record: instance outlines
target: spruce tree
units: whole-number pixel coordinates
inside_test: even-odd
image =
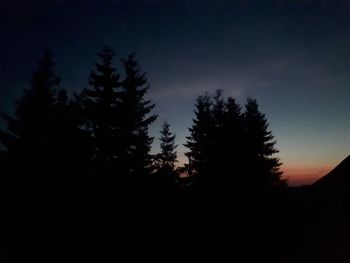
[[[39,61],[37,70],[33,74],[30,88],[24,90],[24,94],[18,102],[14,117],[6,114],[1,114],[7,124],[7,130],[0,130],[0,141],[6,148],[3,154],[4,158],[8,164],[10,170],[23,179],[32,180],[38,179],[45,175],[46,179],[50,178],[51,169],[50,165],[56,150],[51,147],[54,143],[56,130],[57,126],[55,122],[55,107],[57,91],[56,89],[59,84],[60,80],[56,75],[54,71],[55,64],[52,59],[51,51],[45,51],[44,55]]]
[[[85,88],[79,96],[76,96],[77,100],[76,104],[80,105],[83,121],[81,127],[84,130],[90,135],[90,158],[92,165],[93,172],[105,176],[112,175],[116,172],[118,153],[118,144],[119,116],[117,107],[118,101],[118,94],[121,84],[119,81],[119,74],[115,73],[116,69],[112,65],[114,54],[113,50],[106,46],[98,55],[101,61],[100,63],[95,63],[96,69],[91,71],[89,81],[91,88]]]
[[[213,138],[214,124],[213,120],[211,106],[212,108],[212,102],[211,98],[208,94],[204,94],[206,95],[200,96],[196,99],[195,110],[195,117],[192,125],[189,129],[191,135],[187,137],[187,141],[184,145],[190,150],[185,154],[188,158],[189,162],[187,166],[187,171],[191,176],[195,176],[198,184],[205,184],[209,182],[209,177],[213,170],[213,164],[211,159],[214,153],[211,152],[212,147],[213,143]]]
[[[235,191],[235,189],[248,189],[252,187],[260,189],[278,185],[283,185],[285,182],[281,180],[280,163],[278,158],[273,155],[278,152],[275,148],[275,143],[273,135],[268,129],[268,124],[264,114],[259,111],[256,100],[248,99],[246,106],[246,112],[242,115],[240,105],[236,103],[235,99],[230,97],[226,101],[223,96],[221,90],[217,90],[212,97],[206,94],[197,98],[196,104],[195,115],[189,136],[185,145],[190,150],[186,154],[189,160],[187,167],[187,171],[193,176],[197,177],[197,184],[203,188],[222,189]]]
[[[160,141],[160,147],[161,151],[157,156],[157,165],[158,173],[164,174],[168,174],[168,176],[174,177],[175,173],[176,175],[175,168],[175,164],[177,161],[177,155],[176,151],[177,145],[175,144],[175,140],[176,136],[170,130],[170,124],[165,121],[163,124],[162,129],[160,133],[161,134]]]
[[[281,164],[278,158],[273,155],[279,152],[275,147],[276,142],[272,133],[269,129],[267,120],[264,114],[260,112],[257,101],[248,97],[245,107],[246,109],[244,115],[244,148],[245,182],[251,187],[257,188],[261,189],[282,184],[281,176],[282,172],[278,171]]]
[[[122,172],[127,178],[143,178],[142,175],[149,175],[153,169],[152,166],[152,157],[150,154],[151,145],[153,141],[153,138],[149,136],[148,131],[149,125],[155,121],[157,116],[151,112],[155,105],[150,102],[152,101],[144,99],[149,87],[149,85],[145,74],[141,73],[138,62],[135,58],[135,54],[131,54],[127,58],[122,60],[125,72],[125,78],[122,82],[122,89],[119,95],[120,100],[118,104],[119,116],[120,134],[119,157],[118,161]]]

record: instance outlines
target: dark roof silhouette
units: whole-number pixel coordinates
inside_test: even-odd
[[[334,190],[348,188],[350,187],[350,155],[349,155],[339,164],[331,171],[327,174],[318,180],[313,184],[313,186],[323,188],[333,188]]]

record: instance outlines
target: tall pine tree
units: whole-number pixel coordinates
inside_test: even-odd
[[[275,147],[276,142],[272,133],[268,128],[268,123],[264,114],[260,112],[257,101],[248,97],[245,107],[246,109],[244,115],[244,157],[245,181],[248,186],[260,189],[264,189],[264,188],[283,184],[281,177],[282,172],[278,171],[281,164],[278,158],[273,155],[279,152]]]
[[[196,177],[197,184],[205,184],[209,183],[210,177],[213,171],[213,164],[211,159],[214,153],[211,152],[213,144],[213,137],[214,125],[211,107],[212,107],[212,102],[211,98],[208,94],[204,94],[206,95],[200,96],[196,99],[195,110],[195,117],[193,121],[192,127],[189,128],[190,134],[187,138],[187,142],[183,145],[190,150],[185,154],[188,158],[189,162],[186,167],[189,174]]]
[[[18,102],[14,117],[5,114],[1,114],[7,123],[7,129],[0,132],[0,140],[6,149],[3,155],[9,167],[9,171],[13,172],[22,179],[31,180],[47,180],[51,175],[52,171],[50,166],[57,153],[55,147],[57,124],[55,121],[57,112],[55,112],[55,104],[57,101],[57,91],[56,89],[59,84],[60,80],[56,75],[54,71],[55,64],[52,59],[51,51],[46,51],[43,56],[39,61],[38,68],[33,74],[30,88],[24,90],[24,94]]]
[[[144,99],[149,87],[145,73],[140,72],[139,64],[135,58],[135,54],[131,54],[126,59],[122,60],[125,72],[125,78],[122,82],[122,90],[119,95],[120,100],[118,106],[120,119],[119,120],[120,130],[119,160],[120,167],[124,175],[128,178],[144,178],[143,175],[149,175],[153,169],[152,166],[152,157],[150,154],[151,145],[154,139],[148,135],[148,126],[155,121],[157,116],[151,112],[155,105],[151,103],[151,101]]]
[[[153,183],[154,181],[154,186],[158,186],[158,190],[162,190],[168,192],[173,189],[176,185],[178,181],[178,171],[175,165],[177,161],[177,155],[176,151],[177,145],[175,144],[175,140],[176,136],[170,130],[170,125],[165,121],[162,126],[162,130],[160,132],[161,135],[159,139],[160,141],[160,153],[154,156],[155,160],[154,168],[155,168],[154,178]]]
[[[157,156],[157,165],[158,173],[160,170],[162,174],[169,174],[169,176],[174,176],[175,173],[176,175],[175,168],[175,164],[177,161],[177,155],[176,151],[177,145],[175,144],[175,140],[176,136],[170,130],[170,124],[165,121],[163,124],[162,129],[160,133],[161,134],[160,141],[160,147],[161,151]]]
[[[91,71],[89,81],[91,88],[85,88],[80,95],[75,98],[79,101],[75,104],[80,105],[83,118],[81,128],[90,134],[90,158],[93,172],[103,176],[113,176],[117,170],[117,164],[119,141],[118,135],[119,125],[119,115],[117,106],[118,100],[119,89],[121,85],[119,81],[119,74],[115,73],[116,69],[112,65],[114,54],[113,50],[106,46],[98,55],[101,61],[100,63],[95,63],[96,70]]]
[[[249,98],[246,105],[246,112],[242,115],[240,106],[231,96],[225,101],[221,90],[217,90],[212,97],[206,94],[197,98],[195,114],[189,136],[185,145],[190,150],[186,154],[189,160],[187,169],[191,175],[197,177],[197,185],[202,188],[221,189],[225,189],[225,192],[240,189],[248,189],[253,186],[256,189],[261,189],[273,186],[284,184],[279,170],[280,164],[279,159],[274,156],[278,151],[275,148],[275,143],[273,135],[268,129],[268,124],[264,114],[259,111],[257,102]]]

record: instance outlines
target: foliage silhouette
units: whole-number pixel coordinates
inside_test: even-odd
[[[176,169],[176,153],[175,134],[170,131],[170,125],[165,122],[160,133],[161,152],[152,157],[150,150],[153,139],[148,133],[149,127],[158,117],[152,113],[155,105],[145,98],[149,88],[146,76],[142,74],[133,54],[122,60],[123,71],[119,74],[113,66],[114,51],[106,46],[99,54],[100,61],[90,75],[89,86],[71,100],[65,91],[59,88],[60,79],[55,74],[51,52],[45,52],[32,78],[31,87],[25,90],[17,105],[14,116],[1,114],[7,125],[6,129],[0,131],[0,141],[5,147],[0,152],[0,197],[2,217],[7,219],[0,231],[0,260],[12,253],[13,242],[7,242],[6,237],[23,240],[19,249],[21,256],[34,253],[36,247],[41,247],[39,254],[46,252],[51,256],[60,254],[48,245],[50,238],[58,243],[57,235],[64,235],[64,242],[76,242],[67,239],[72,230],[71,219],[77,217],[75,226],[81,227],[80,236],[84,245],[90,242],[93,247],[105,239],[96,233],[112,233],[125,247],[127,238],[155,235],[155,228],[164,232],[158,240],[170,248],[166,240],[180,238],[190,246],[199,243],[202,257],[213,248],[212,239],[222,248],[229,245],[228,253],[215,253],[230,256],[232,247],[221,235],[237,238],[241,246],[248,236],[247,247],[255,252],[253,262],[299,262],[307,261],[328,262],[341,262],[343,254],[338,253],[341,248],[332,250],[332,244],[324,236],[333,238],[343,244],[348,244],[348,219],[346,215],[349,199],[345,181],[349,158],[329,175],[335,175],[320,181],[328,190],[326,195],[323,188],[287,188],[281,177],[280,166],[273,134],[269,129],[266,117],[260,110],[256,100],[248,98],[244,110],[233,97],[224,98],[221,90],[217,90],[214,95],[204,94],[196,99],[195,114],[186,145],[189,162],[184,169]],[[32,236],[44,235],[43,242],[47,247],[33,241]],[[57,228],[55,232],[46,233],[51,224]],[[331,256],[324,252],[331,246]],[[182,177],[186,171],[190,176]],[[209,233],[215,236],[208,239]],[[315,256],[316,249],[321,252]],[[127,228],[127,234],[121,234]]]
[[[2,114],[7,124],[7,129],[0,132],[0,141],[7,148],[3,154],[9,168],[8,172],[12,174],[11,179],[18,179],[28,181],[35,181],[39,182],[52,179],[53,176],[46,175],[46,173],[55,171],[53,167],[57,168],[63,158],[61,149],[65,146],[57,141],[57,132],[63,128],[60,121],[65,114],[61,110],[65,111],[66,95],[64,90],[57,91],[60,80],[56,75],[54,71],[55,64],[52,59],[51,51],[45,51],[44,55],[39,61],[37,70],[33,74],[30,88],[24,90],[24,94],[18,102],[14,118],[6,114]]]
[[[279,151],[274,148],[275,142],[271,131],[268,130],[268,124],[264,114],[259,111],[259,108],[256,100],[248,98],[245,107],[246,108],[243,121],[244,127],[244,138],[243,136],[244,145],[243,150],[245,171],[247,175],[246,180],[247,185],[252,186],[256,186],[264,188],[274,186],[283,186],[286,182],[281,179],[281,174],[283,173],[278,170],[281,165],[278,158],[272,156]]]
[[[91,71],[89,81],[91,88],[86,88],[76,97],[78,106],[80,107],[82,121],[80,126],[82,130],[86,132],[89,136],[90,153],[89,154],[91,173],[104,177],[112,177],[117,171],[117,164],[119,141],[118,134],[119,126],[119,113],[117,107],[119,90],[121,86],[120,78],[119,74],[115,73],[116,69],[112,65],[114,54],[113,50],[106,46],[98,55],[102,63],[95,63],[96,71]]]
[[[212,103],[210,96],[206,93],[204,96],[200,96],[196,99],[195,110],[195,117],[193,120],[193,125],[189,129],[191,135],[187,137],[187,141],[185,145],[190,151],[184,154],[188,157],[189,162],[186,166],[188,172],[190,176],[195,177],[196,183],[194,184],[201,184],[206,181],[207,181],[209,176],[214,172],[212,165],[211,158],[213,154],[210,150],[211,150],[211,146],[213,135],[213,122],[211,109]]]
[[[152,182],[150,175],[156,169],[158,175],[162,174],[173,181],[177,178],[178,169],[175,169],[176,155],[175,135],[170,132],[168,123],[164,123],[161,133],[161,152],[155,156],[156,162],[155,167],[153,162],[154,158],[150,153],[153,138],[148,135],[148,128],[158,117],[151,113],[155,105],[145,98],[149,85],[145,74],[141,72],[134,53],[122,60],[123,79],[113,66],[114,51],[106,46],[98,55],[101,61],[95,64],[96,69],[91,71],[89,80],[90,88],[86,88],[70,102],[65,90],[58,90],[59,79],[54,72],[54,64],[49,51],[45,53],[33,75],[31,89],[27,90],[19,102],[14,117],[3,114],[8,126],[7,130],[0,131],[0,139],[7,149],[1,153],[1,160],[11,171],[23,177],[26,173],[19,170],[23,168],[33,172],[41,182],[58,177],[67,181],[92,175],[96,178],[110,178],[123,185],[123,182],[136,183],[149,187]],[[195,118],[185,145],[189,150],[186,155],[190,161],[185,167],[190,177],[181,181],[201,189],[224,189],[228,192],[241,187],[260,189],[284,185],[279,168],[281,164],[275,155],[278,151],[274,147],[275,143],[264,114],[260,112],[256,100],[248,98],[244,114],[234,98],[224,98],[221,90],[217,90],[213,96],[206,94],[197,98],[195,106]],[[70,172],[75,175],[70,178],[64,178]],[[13,167],[15,163],[21,163],[20,168]]]
[[[144,99],[149,87],[145,73],[140,72],[139,64],[135,58],[135,54],[131,54],[127,58],[122,60],[125,73],[125,77],[122,83],[122,89],[119,95],[118,109],[120,118],[119,120],[120,132],[119,157],[119,168],[123,175],[127,176],[127,178],[142,179],[153,171],[152,162],[152,157],[150,154],[151,145],[154,139],[148,135],[148,128],[156,119],[158,115],[150,114],[155,105],[150,102],[152,101]]]
[[[272,156],[279,151],[274,148],[275,142],[272,134],[268,129],[268,124],[264,115],[259,111],[257,101],[249,98],[247,101],[245,114],[241,114],[240,107],[233,98],[224,99],[221,90],[217,90],[212,97],[206,94],[197,98],[196,105],[195,116],[192,127],[190,127],[190,134],[185,145],[190,150],[185,155],[190,159],[187,168],[191,175],[195,177],[198,186],[204,189],[217,188],[224,188],[228,191],[233,191],[239,188],[247,190],[250,189],[264,189],[275,186],[281,186],[286,183],[281,179],[280,163],[277,157]]]
[[[161,185],[172,187],[175,186],[176,181],[178,178],[178,172],[175,165],[177,161],[177,155],[176,151],[177,145],[175,144],[175,140],[176,136],[170,130],[170,125],[165,121],[162,126],[162,130],[160,131],[161,137],[159,138],[160,142],[160,146],[161,152],[155,156],[155,164],[156,172],[155,172],[158,177],[158,179],[162,182]]]

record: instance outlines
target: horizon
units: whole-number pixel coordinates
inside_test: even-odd
[[[207,91],[212,92],[216,89],[224,89],[224,96],[234,96],[242,106],[247,96],[257,99],[261,110],[266,116],[277,142],[278,156],[283,164],[281,168],[290,185],[310,184],[326,174],[349,155],[350,143],[350,108],[348,104],[350,77],[350,45],[349,16],[350,6],[347,1],[313,1],[299,0],[281,1],[273,0],[262,3],[258,1],[162,1],[109,1],[102,3],[93,0],[74,2],[58,0],[23,3],[5,0],[0,3],[0,25],[4,40],[0,45],[0,112],[13,112],[14,101],[20,97],[24,88],[28,87],[31,74],[44,48],[50,48],[53,52],[58,74],[62,80],[61,88],[66,88],[70,93],[79,91],[88,84],[88,76],[97,58],[96,54],[106,44],[112,47],[117,54],[115,62],[129,53],[136,52],[142,71],[146,71],[151,87],[147,96],[156,104],[155,112],[160,116],[150,128],[150,134],[155,137],[152,152],[157,152],[159,148],[159,131],[164,120],[169,121],[171,129],[177,137],[179,163],[185,163],[184,154],[187,150],[184,146],[193,115],[195,97]]]

